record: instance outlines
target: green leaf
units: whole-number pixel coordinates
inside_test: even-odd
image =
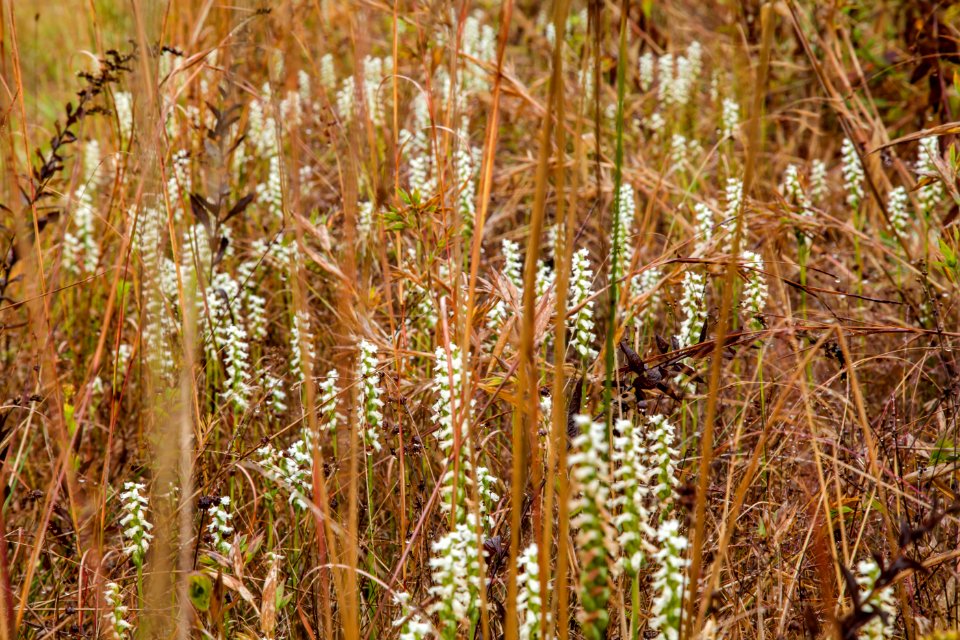
[[[208,611],[211,603],[213,588],[212,580],[205,574],[200,572],[196,572],[189,575],[188,597],[197,610],[202,611]]]

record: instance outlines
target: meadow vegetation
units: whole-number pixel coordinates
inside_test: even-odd
[[[960,150],[960,4],[928,0],[628,1],[361,0],[4,2],[0,35],[2,178],[0,201],[0,638],[447,639],[955,638],[960,617],[960,360]]]

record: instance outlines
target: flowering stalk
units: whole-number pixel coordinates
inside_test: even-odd
[[[466,381],[466,377],[459,349],[456,345],[450,345],[450,357],[443,347],[438,347],[435,353],[436,369],[433,385],[437,398],[433,406],[433,420],[438,425],[437,434],[438,445],[448,461],[448,466],[441,490],[441,508],[446,512],[454,508],[454,522],[464,522],[468,512],[466,491],[470,470],[469,450],[466,438],[469,431],[470,409],[465,416],[462,406],[462,394]],[[456,449],[458,443],[460,448]]]
[[[221,496],[217,504],[210,509],[210,521],[207,527],[207,531],[211,535],[213,542],[213,546],[216,550],[225,555],[229,553],[232,546],[228,538],[233,534],[234,530],[230,523],[233,515],[228,511],[231,502],[229,496]]]
[[[603,639],[609,620],[607,605],[611,592],[609,584],[614,569],[613,561],[617,556],[617,546],[610,516],[606,509],[610,496],[610,482],[607,472],[607,455],[606,428],[601,422],[594,422],[587,416],[577,415],[574,419],[580,431],[571,444],[573,451],[568,459],[572,478],[580,495],[574,497],[571,505],[572,527],[577,530],[576,545],[581,564],[579,591],[581,602],[581,609],[578,616],[585,637],[591,640]]]
[[[908,202],[908,195],[907,191],[902,185],[891,190],[888,195],[888,209],[890,222],[895,231],[898,235],[902,236],[906,233],[909,220],[907,208]]]
[[[320,390],[319,410],[320,412],[320,423],[319,427],[321,431],[330,433],[331,441],[335,443],[337,426],[342,418],[337,410],[337,405],[339,390],[337,386],[339,375],[336,369],[332,369],[326,373],[326,378],[319,384]]]
[[[653,585],[656,595],[652,609],[653,616],[650,622],[650,627],[659,630],[665,640],[678,640],[683,606],[684,576],[688,562],[683,556],[688,543],[687,538],[679,533],[679,521],[671,518],[661,523],[656,533],[657,552],[653,555],[659,566],[654,575]]]
[[[682,293],[679,307],[684,316],[677,339],[680,348],[691,346],[697,343],[703,328],[707,315],[704,300],[706,288],[705,275],[696,271],[690,270],[685,272],[682,284]]]
[[[764,326],[760,319],[766,306],[768,291],[766,282],[762,273],[764,266],[762,258],[757,254],[751,251],[744,251],[741,256],[744,266],[751,267],[761,272],[751,272],[744,287],[742,297],[741,306],[750,318],[749,325],[751,329],[758,330]]]
[[[892,587],[889,585],[878,587],[877,583],[881,575],[881,568],[874,559],[862,560],[858,565],[858,572],[857,583],[866,592],[861,597],[863,611],[867,613],[876,613],[877,615],[864,625],[861,630],[861,637],[867,640],[883,640],[892,635],[893,628],[888,622],[890,614],[896,614],[896,605]]]
[[[142,569],[146,554],[153,536],[151,532],[153,526],[146,518],[148,499],[141,492],[145,491],[145,485],[141,483],[126,482],[120,497],[124,514],[120,521],[120,525],[123,529],[123,535],[127,542],[124,552],[131,557],[139,573]]]
[[[735,135],[740,123],[740,109],[738,103],[731,98],[724,98],[721,107],[721,135],[725,138],[733,138]]]
[[[394,592],[394,601],[400,608],[400,616],[393,622],[393,626],[399,629],[398,640],[425,640],[430,637],[434,627],[421,616],[419,612],[410,605],[410,594],[406,592]]]
[[[919,140],[918,155],[915,167],[919,177],[934,177],[933,181],[919,188],[918,197],[922,211],[925,215],[929,215],[936,206],[943,198],[944,188],[939,178],[939,173],[933,160],[940,155],[937,137],[929,137]]]
[[[540,569],[538,557],[538,545],[533,541],[517,558],[518,570],[518,592],[516,610],[520,616],[519,635],[520,640],[535,640],[540,637],[540,620],[543,607],[540,579]]]
[[[358,409],[360,422],[363,427],[363,441],[367,452],[379,452],[382,447],[379,437],[379,432],[383,417],[381,411],[384,402],[380,399],[379,376],[377,369],[377,348],[371,343],[365,340],[359,346],[358,375],[360,379],[360,403]]]
[[[845,189],[847,193],[846,198],[847,205],[854,211],[858,209],[864,195],[863,189],[864,171],[854,143],[848,138],[844,138],[841,149],[842,161],[842,171]]]
[[[466,239],[472,236],[475,214],[476,189],[477,187],[475,178],[476,170],[474,165],[473,154],[468,142],[464,141],[457,150],[455,161],[459,186],[458,199],[462,224],[462,234]]]
[[[821,202],[826,195],[828,190],[826,176],[827,173],[826,164],[822,159],[817,159],[813,161],[810,174],[810,195],[813,201],[818,203]]]
[[[652,531],[649,524],[650,514],[647,504],[648,498],[652,493],[649,484],[654,472],[650,462],[650,452],[641,430],[633,425],[630,420],[618,420],[615,426],[615,436],[613,440],[612,460],[616,463],[613,488],[616,496],[611,504],[621,509],[614,522],[620,533],[618,540],[622,553],[620,562],[630,576],[636,576],[644,562],[645,539]]]
[[[694,218],[696,238],[696,251],[701,253],[706,250],[712,237],[714,228],[713,213],[709,207],[703,203],[696,203],[694,206]]]
[[[582,248],[573,255],[571,270],[568,314],[569,329],[571,336],[570,345],[582,360],[589,360],[597,356],[596,352],[591,346],[594,340],[593,328],[594,301],[590,300],[593,272],[590,266],[588,248]],[[569,314],[573,309],[578,309],[570,319]]]
[[[655,495],[660,504],[667,505],[672,497],[677,481],[674,474],[675,461],[679,454],[675,446],[675,429],[665,416],[658,414],[648,417],[649,428],[649,449],[654,467],[652,479],[655,483],[653,489]],[[667,512],[664,507],[662,513]]]
[[[128,92],[119,91],[114,93],[114,105],[119,127],[120,139],[121,145],[129,143],[133,132],[133,100],[132,95]]]
[[[112,640],[126,640],[128,633],[134,626],[127,620],[128,607],[123,604],[123,597],[119,585],[115,582],[108,582],[105,587],[104,594],[104,599],[107,610],[104,616],[109,626],[109,630]]]
[[[306,311],[298,311],[293,317],[290,336],[291,346],[291,358],[290,363],[293,374],[302,385],[306,378],[303,357],[305,354],[311,363],[315,358],[313,343],[313,335],[310,328],[309,317]]]
[[[445,640],[458,639],[458,628],[472,629],[478,613],[479,593],[481,586],[476,524],[473,513],[467,513],[465,521],[457,524],[454,529],[432,544],[433,555],[429,561],[433,583],[429,589],[429,594],[436,599],[429,611],[438,617],[439,637]]]

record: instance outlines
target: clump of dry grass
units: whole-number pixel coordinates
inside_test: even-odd
[[[692,2],[578,4],[562,0],[545,9],[532,4],[283,2],[261,9],[173,2],[167,11],[137,1],[120,17],[92,5],[84,15],[100,65],[71,82],[79,92],[55,124],[44,118],[65,89],[33,62],[48,58],[23,31],[23,7],[5,4],[2,54],[6,139],[0,304],[4,398],[0,418],[4,502],[0,519],[0,638],[92,637],[343,638],[571,638],[938,637],[957,626],[957,384],[958,161],[955,8],[928,2],[882,2],[869,7],[792,2],[709,7]]]

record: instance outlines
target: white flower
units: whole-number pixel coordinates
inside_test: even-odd
[[[686,55],[675,56],[671,54],[666,54],[659,59],[659,100],[666,106],[684,106],[688,104],[694,93],[702,68],[702,46],[695,41],[688,46]]]
[[[430,612],[437,615],[442,638],[456,638],[458,626],[469,624],[478,608],[480,583],[478,541],[473,514],[467,514],[467,521],[457,524],[454,529],[433,543],[432,550],[434,554],[429,561],[433,584],[429,589],[429,593],[435,600],[430,608]]]
[[[842,172],[844,180],[844,186],[847,193],[846,200],[848,206],[855,210],[859,207],[864,195],[863,189],[864,171],[854,143],[848,138],[844,138],[841,149],[842,159]]]
[[[764,263],[759,255],[750,251],[745,251],[740,255],[744,266],[752,267],[758,271],[751,271],[744,286],[741,303],[743,310],[749,315],[751,328],[758,330],[762,328],[762,324],[758,317],[762,315],[765,308],[768,294],[768,289],[763,275]]]
[[[547,294],[553,286],[555,282],[555,274],[552,268],[543,260],[539,260],[537,264],[537,271],[535,283],[535,291],[538,298]]]
[[[620,532],[618,542],[622,551],[621,562],[631,576],[636,575],[645,560],[644,541],[651,531],[649,523],[650,511],[647,504],[652,492],[649,485],[655,471],[649,450],[641,429],[636,427],[629,420],[618,420],[615,426],[616,435],[613,440],[612,459],[615,464],[613,491],[617,494],[612,503],[616,507],[620,507],[620,512],[613,522]]]
[[[400,615],[393,623],[393,627],[399,627],[399,631],[398,640],[424,640],[431,637],[433,629],[432,625],[416,610],[410,606],[410,594],[405,592],[394,592],[394,601],[399,605],[401,611]]]
[[[306,70],[300,69],[297,74],[298,84],[298,94],[301,105],[305,108],[309,106],[312,102],[311,79],[309,74]]]
[[[653,84],[655,68],[655,60],[653,54],[649,50],[640,56],[638,65],[639,69],[639,76],[641,89],[645,92],[650,90]]]
[[[632,279],[632,292],[634,296],[638,298],[648,293],[651,295],[647,298],[645,310],[649,312],[654,310],[660,302],[660,293],[656,288],[662,276],[661,272],[658,268],[652,267],[646,269]],[[639,326],[643,323],[644,317],[638,313],[634,315],[634,323]]]
[[[126,640],[128,633],[134,626],[127,620],[128,607],[123,604],[123,597],[121,593],[119,585],[115,582],[109,582],[105,585],[104,594],[104,598],[106,609],[104,616],[110,627],[109,631],[112,635],[112,640]]]
[[[798,167],[793,164],[789,164],[785,170],[781,192],[788,201],[800,207],[802,215],[809,217],[813,216],[810,202],[805,194],[800,181]]]
[[[265,204],[267,211],[278,219],[282,219],[284,210],[283,203],[282,175],[280,155],[271,155],[269,161],[269,170],[267,182],[258,184],[256,188],[258,200]]]
[[[217,360],[220,356],[225,363],[224,376],[224,400],[233,405],[235,409],[241,412],[248,408],[253,385],[251,366],[249,359],[249,337],[245,329],[234,321],[238,317],[234,304],[238,301],[239,285],[229,274],[218,272],[213,277],[208,295],[213,330],[208,343],[210,360]]]
[[[405,129],[401,134],[400,138],[408,153],[409,185],[411,193],[418,192],[423,200],[427,200],[433,195],[437,185],[436,180],[432,175],[433,154],[432,149],[432,141],[428,135],[431,125],[429,106],[425,96],[421,94],[416,97],[413,104],[414,128],[412,132]]]
[[[145,485],[141,483],[127,482],[124,485],[124,491],[119,495],[124,513],[119,522],[123,532],[123,537],[127,540],[127,544],[124,548],[124,553],[131,556],[135,565],[141,568],[153,536],[151,532],[153,526],[146,518],[148,499],[141,492],[145,491]]]
[[[374,206],[373,202],[361,202],[358,207],[357,234],[361,242],[365,242],[369,236],[373,227],[374,211]]]
[[[687,138],[683,135],[675,132],[671,138],[670,153],[670,158],[672,165],[672,171],[677,172],[683,171],[687,166],[689,158],[689,153],[691,145]]]
[[[286,412],[287,408],[286,402],[287,398],[287,394],[284,390],[285,384],[282,379],[269,373],[265,373],[263,386],[266,396],[266,400],[271,411],[278,416]]]
[[[697,202],[694,206],[694,216],[696,240],[696,250],[701,253],[709,246],[710,240],[713,234],[714,227],[713,212],[706,204]]]
[[[367,451],[379,452],[382,447],[379,437],[379,432],[383,417],[381,411],[384,402],[380,399],[379,376],[377,369],[377,348],[371,343],[363,339],[359,344],[358,376],[360,380],[360,403],[358,410],[360,423],[364,426],[363,433],[363,441]]]
[[[581,432],[572,441],[572,452],[568,458],[574,487],[579,494],[571,494],[571,525],[576,531],[576,547],[581,563],[579,585],[582,607],[578,617],[587,637],[602,637],[609,620],[606,606],[610,596],[608,577],[616,568],[614,563],[619,554],[608,508],[610,501],[610,481],[606,459],[608,451],[606,427],[602,422],[594,422],[587,416],[577,415],[574,420]]]
[[[237,279],[242,288],[241,295],[246,323],[251,337],[258,340],[266,339],[267,334],[266,299],[258,293],[259,289],[253,277],[260,258],[267,251],[265,243],[258,239],[254,244],[252,248],[255,257],[241,263],[237,271]]]
[[[321,85],[328,91],[332,91],[336,85],[336,75],[334,67],[334,59],[332,53],[326,53],[321,57],[320,64],[320,77]]]
[[[655,469],[651,480],[656,481],[652,488],[656,497],[662,505],[667,505],[673,494],[677,481],[674,474],[675,462],[679,454],[675,444],[675,429],[665,416],[658,414],[648,416],[648,448]]]
[[[518,591],[516,609],[520,617],[519,634],[520,640],[533,640],[540,637],[540,620],[543,607],[540,579],[540,569],[538,555],[538,545],[533,541],[517,558],[518,572]],[[551,615],[547,612],[548,621]]]
[[[501,246],[501,250],[504,258],[503,275],[513,284],[520,289],[523,285],[522,268],[522,262],[520,257],[519,244],[508,239],[503,239]]]
[[[722,136],[731,138],[735,135],[740,123],[740,109],[738,103],[731,98],[724,98],[721,107],[721,121],[722,125],[721,132]]]
[[[125,144],[130,140],[133,130],[133,100],[132,95],[128,92],[121,91],[114,93],[114,104],[120,132],[121,143]]]
[[[231,544],[228,539],[233,534],[234,530],[230,523],[232,515],[228,510],[231,502],[228,496],[221,497],[216,505],[210,509],[210,521],[207,527],[208,533],[212,536],[214,548],[223,554],[228,554],[231,548]]]
[[[378,90],[383,79],[386,73],[389,73],[389,61],[386,66],[383,60],[374,56],[368,55],[364,58],[363,65],[364,81],[363,92],[367,110],[375,126],[383,126],[383,110],[377,98]]]
[[[681,325],[677,338],[680,348],[691,346],[698,342],[707,314],[705,300],[706,282],[704,274],[689,269],[684,275],[682,283],[682,293],[679,307],[684,316]]]
[[[660,111],[654,111],[645,121],[645,125],[652,133],[653,137],[658,138],[666,126],[666,122]]]
[[[904,186],[899,186],[890,191],[888,197],[888,212],[891,224],[899,235],[905,234],[909,220],[909,216],[907,208],[908,204],[908,193]]]
[[[309,434],[304,430],[301,438],[296,441],[282,454],[269,444],[257,450],[257,454],[260,459],[260,463],[270,476],[284,485],[289,492],[289,503],[301,511],[308,508],[307,500],[311,494],[313,469],[313,460]]]
[[[450,344],[450,357],[442,346],[437,348],[435,354],[436,366],[433,387],[437,397],[432,407],[434,422],[438,425],[436,436],[440,450],[449,460],[441,491],[441,508],[448,512],[452,505],[453,493],[456,490],[455,521],[462,522],[467,514],[467,490],[470,473],[469,442],[470,424],[472,417],[473,400],[464,403],[463,395],[468,386],[468,375],[464,368],[459,346]],[[459,443],[459,451],[454,447]],[[458,456],[456,461],[452,456]]]
[[[918,155],[916,165],[916,171],[919,177],[933,177],[934,181],[919,188],[918,193],[918,199],[924,214],[929,214],[943,198],[944,190],[943,185],[940,180],[940,175],[935,166],[934,159],[940,156],[937,137],[928,137],[919,140]]]
[[[326,377],[320,384],[320,393],[319,408],[321,419],[319,427],[321,431],[326,431],[335,435],[338,423],[343,419],[337,411],[337,406],[339,391],[337,384],[339,375],[336,369],[332,369],[326,373]]]
[[[881,570],[875,559],[862,560],[857,566],[858,572],[857,582],[864,592],[861,596],[863,603],[862,607],[865,612],[882,612],[889,617],[887,622],[879,615],[873,618],[862,627],[860,636],[866,640],[882,640],[892,635],[893,630],[892,620],[896,613],[896,603],[892,586],[888,585],[878,589],[877,582],[881,574]]]
[[[611,268],[613,268],[614,259],[616,259],[618,276],[628,270],[633,257],[633,240],[631,236],[632,228],[636,213],[636,203],[633,188],[625,182],[621,184],[618,197],[614,199],[613,216],[613,236],[611,242]],[[614,255],[615,251],[620,253]]]
[[[304,365],[302,356],[306,355],[311,363],[315,360],[315,354],[309,316],[306,311],[302,310],[294,314],[291,326],[290,338],[291,346],[291,370],[302,384],[305,380]]]
[[[351,75],[344,78],[340,88],[336,95],[337,113],[344,122],[349,122],[355,116],[355,103],[356,85],[354,77]]]
[[[653,587],[657,595],[653,603],[650,626],[658,630],[666,640],[678,640],[679,636],[684,594],[684,574],[689,562],[682,556],[688,544],[687,538],[679,533],[679,522],[675,519],[670,519],[663,522],[657,530],[656,535],[657,551],[654,556],[659,566],[654,574]]]
[[[590,266],[588,249],[584,248],[574,253],[572,261],[568,312],[579,307],[573,317],[568,319],[571,337],[570,345],[582,359],[589,360],[596,357],[596,352],[591,346],[594,340],[594,323],[593,319],[594,311],[594,301],[590,300],[593,272]]]
[[[277,122],[273,116],[265,112],[265,106],[270,109],[269,100],[270,90],[269,85],[265,84],[262,90],[262,99],[252,101],[249,106],[248,123],[248,136],[260,158],[267,158],[279,154],[279,139]]]
[[[476,59],[481,62],[491,62],[496,58],[497,44],[497,32],[489,25],[480,25],[483,13],[476,11],[465,19],[463,26],[462,50],[465,55]],[[487,72],[479,66],[471,62],[467,62],[461,76],[464,92],[474,92],[484,90],[488,83]]]
[[[826,176],[827,172],[826,163],[821,159],[815,159],[812,164],[810,175],[810,195],[814,202],[821,202],[827,193],[827,185]]]
[[[475,214],[476,191],[475,170],[472,151],[468,143],[464,142],[457,148],[455,159],[459,187],[458,192],[458,198],[463,226],[463,233],[466,238],[472,234]]]

